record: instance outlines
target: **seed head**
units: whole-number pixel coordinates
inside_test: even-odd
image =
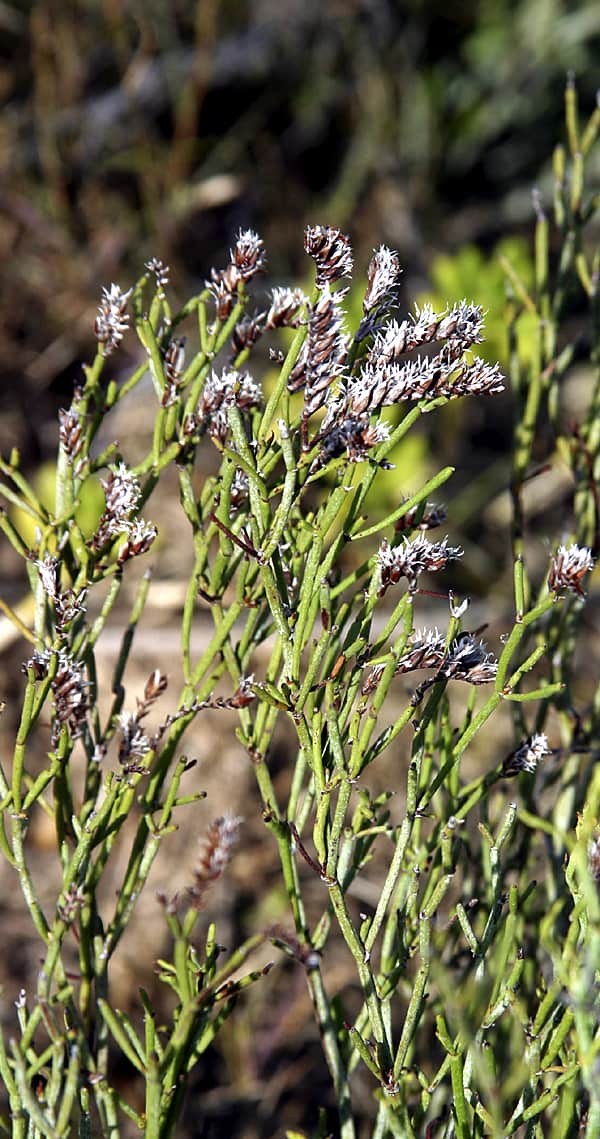
[[[586,573],[593,568],[594,563],[590,549],[573,544],[567,547],[562,544],[552,559],[548,579],[549,590],[557,594],[565,590],[576,593],[580,598],[585,596],[581,583]]]
[[[349,237],[333,226],[307,226],[305,231],[304,246],[305,252],[312,257],[316,265],[316,285],[320,288],[324,287],[327,282],[332,282],[344,277],[350,277],[352,273],[353,259]]]
[[[397,532],[409,529],[417,529],[424,531],[438,527],[447,519],[447,510],[444,504],[436,504],[427,502],[421,516],[420,521],[417,521],[420,509],[420,505],[414,507],[407,511],[395,524],[395,531]]]
[[[233,511],[237,512],[248,497],[249,489],[249,482],[247,474],[239,468],[236,469],[231,487],[230,498],[230,506]]]
[[[170,268],[161,259],[153,258],[145,263],[146,270],[154,275],[158,292],[163,293],[165,288],[169,281],[170,273]]]
[[[289,289],[280,287],[272,289],[271,298],[271,305],[267,313],[265,328],[270,329],[286,326],[297,327],[300,322],[299,311],[307,302],[307,298],[300,288]]]
[[[331,294],[328,285],[323,289],[316,303],[309,311],[308,324],[306,366],[304,381],[304,397],[305,403],[303,415],[307,418],[324,405],[335,380],[340,376],[347,355],[347,340],[342,331],[342,318],[339,306],[339,299]]]
[[[123,462],[111,469],[105,480],[100,480],[105,493],[105,508],[93,541],[94,548],[98,549],[130,527],[131,516],[138,508],[141,496],[141,492],[138,480]]]
[[[109,289],[102,288],[102,300],[96,317],[94,329],[96,338],[102,346],[102,354],[106,356],[110,355],[120,343],[124,333],[129,327],[129,317],[126,312],[126,307],[132,291],[131,289],[124,293],[119,286],[113,283]]]
[[[242,411],[260,406],[262,395],[261,389],[247,372],[240,372],[224,369],[220,376],[212,371],[205,384],[198,406],[198,411],[209,434],[222,442],[227,438],[229,427],[227,408],[235,406]]]
[[[228,814],[214,820],[209,826],[201,844],[200,855],[194,871],[194,883],[189,890],[194,908],[200,909],[206,890],[221,877],[231,858],[237,839],[242,818]]]
[[[148,551],[157,537],[157,528],[153,523],[138,519],[129,525],[127,537],[124,543],[120,546],[117,556],[118,564],[122,566],[129,559],[142,555]]]
[[[485,651],[485,645],[481,640],[478,644],[471,633],[462,633],[452,643],[445,661],[440,670],[440,675],[448,679],[458,679],[474,685],[489,683],[495,679],[497,671],[498,664],[492,654]]]
[[[83,448],[83,432],[80,414],[75,405],[78,398],[79,388],[70,409],[59,409],[58,415],[59,421],[59,434],[60,444],[72,466]]]
[[[445,638],[439,633],[438,628],[425,630],[415,630],[411,636],[411,648],[400,657],[395,668],[395,673],[400,674],[421,669],[439,668],[445,659]]]
[[[398,583],[402,577],[406,578],[411,592],[416,591],[418,576],[425,571],[433,572],[443,569],[450,561],[462,556],[463,552],[459,547],[448,547],[446,537],[442,542],[432,543],[420,535],[412,539],[405,539],[401,545],[391,548],[387,539],[382,543],[377,556],[380,580],[378,596],[382,597],[390,585]]]
[[[143,731],[139,723],[138,717],[135,713],[125,712],[119,715],[118,720],[122,738],[119,747],[119,761],[123,766],[143,758],[151,748],[150,741]]]
[[[548,741],[546,735],[542,733],[535,733],[527,740],[520,744],[518,748],[505,758],[502,765],[502,774],[506,777],[514,776],[522,772],[533,773],[542,759],[547,755],[551,754],[552,750],[548,745]]]
[[[348,416],[339,421],[333,416],[328,416],[318,437],[321,444],[318,454],[311,466],[310,473],[312,474],[325,465],[332,459],[345,454],[349,463],[357,463],[369,459],[369,452],[375,447],[389,438],[389,426],[385,423],[371,424],[369,416]]]
[[[395,303],[401,274],[401,268],[398,254],[383,244],[373,254],[367,270],[368,284],[363,303],[363,310],[365,317],[377,308],[388,307]]]
[[[86,693],[88,685],[85,679],[85,673],[83,664],[74,660],[67,651],[61,649],[58,654],[58,667],[51,686],[55,705],[56,723],[53,736],[57,738],[63,725],[67,725],[71,734],[75,738],[81,735],[87,710]]]
[[[263,242],[253,230],[239,231],[234,247],[230,252],[230,268],[236,271],[240,280],[248,281],[259,272],[264,270],[266,263],[266,254]]]

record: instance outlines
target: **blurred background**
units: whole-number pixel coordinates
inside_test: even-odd
[[[575,75],[583,116],[594,108],[600,61],[600,5],[562,0],[466,0],[456,5],[428,0],[198,0],[0,0],[0,89],[4,106],[0,126],[0,452],[18,445],[33,480],[53,477],[58,408],[68,404],[82,365],[94,355],[93,321],[103,284],[131,285],[151,256],[169,264],[174,307],[202,287],[212,265],[222,266],[237,230],[251,226],[265,241],[270,262],[264,285],[308,282],[311,274],[301,247],[305,223],[333,224],[350,233],[355,251],[357,304],[371,250],[383,242],[398,250],[404,267],[402,308],[427,295],[442,304],[467,296],[489,310],[487,355],[508,366],[502,308],[506,289],[497,253],[507,251],[526,281],[531,275],[532,187],[552,202],[552,147],[564,137],[563,92],[567,73]],[[230,1024],[198,1079],[184,1134],[259,1136],[282,1135],[285,1126],[315,1128],[314,1101],[328,1101],[328,1085],[299,970],[282,969],[270,984],[268,1023],[264,994],[249,997],[245,1012]],[[508,396],[432,419],[408,466],[427,472],[429,457],[459,467],[448,532],[469,552],[467,588],[484,595],[507,556],[506,513],[481,514],[492,487],[501,491],[509,475],[510,401]],[[255,890],[279,890],[277,875],[258,820],[219,904],[233,939],[263,921]],[[8,995],[35,962],[26,920],[12,906],[3,885],[1,904],[6,942],[18,951],[2,967]],[[221,749],[225,722],[221,713],[206,737],[219,754],[209,818],[233,803],[227,789],[239,783],[239,748]],[[133,941],[119,981],[121,1006],[135,1003],[138,983],[153,987],[152,974],[140,978],[139,943]],[[12,603],[22,587],[4,544],[0,584]],[[4,657],[3,697],[20,689],[19,667]],[[178,585],[184,576],[172,543],[162,571]],[[110,367],[124,369],[133,362],[126,343]],[[555,495],[568,526],[570,499],[560,486]],[[125,453],[131,420],[118,428]],[[139,684],[157,662],[140,662]],[[12,647],[15,663],[28,655],[21,644]],[[203,786],[210,784],[210,760],[202,771]],[[33,836],[43,859],[45,835]],[[365,1113],[371,1088],[365,1080]]]

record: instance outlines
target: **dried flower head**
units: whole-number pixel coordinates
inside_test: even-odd
[[[332,294],[327,284],[323,289],[314,305],[309,306],[308,329],[303,353],[291,375],[288,385],[290,391],[295,391],[304,386],[304,404],[303,417],[305,421],[316,411],[324,406],[327,401],[334,383],[342,374],[347,352],[348,342],[343,330],[339,296]]]
[[[398,583],[402,577],[406,577],[411,593],[416,590],[419,575],[425,571],[433,572],[443,569],[449,562],[462,556],[463,552],[459,547],[449,547],[447,537],[442,542],[432,543],[420,535],[412,539],[405,538],[402,544],[391,548],[386,538],[377,553],[377,560],[380,582],[378,596],[382,597],[390,585]]]
[[[194,883],[189,890],[194,908],[200,908],[206,891],[211,885],[221,877],[231,858],[237,839],[242,818],[227,814],[216,819],[210,824],[204,837],[201,841],[201,851],[194,872]]]
[[[471,633],[461,633],[451,644],[448,653],[438,675],[447,679],[458,679],[474,685],[489,683],[495,679],[497,673],[498,663],[491,653],[485,652],[485,645],[482,641],[478,643]]]
[[[56,722],[52,736],[57,740],[61,726],[66,725],[74,738],[81,735],[87,710],[87,683],[83,664],[74,660],[67,651],[61,649],[58,654],[58,666],[51,686],[54,699]]]
[[[262,393],[260,388],[248,373],[225,369],[220,375],[213,371],[207,379],[198,406],[198,411],[206,429],[210,435],[224,442],[229,432],[227,409],[236,406],[241,412],[260,406],[262,399]]]
[[[131,558],[139,556],[147,552],[155,541],[158,531],[155,525],[142,519],[138,519],[129,525],[127,536],[125,541],[119,548],[117,555],[118,564],[122,565]]]
[[[41,583],[45,593],[51,600],[55,601],[59,592],[58,575],[59,559],[51,556],[47,554],[43,560],[39,560],[34,563],[38,571]]]
[[[580,597],[585,597],[581,584],[585,574],[593,568],[594,563],[590,549],[574,544],[567,546],[561,545],[552,559],[548,579],[549,590],[557,594],[564,590],[568,590],[575,593]]]
[[[277,287],[272,290],[271,297],[271,304],[266,316],[265,328],[270,329],[287,326],[297,327],[300,322],[299,314],[301,309],[307,302],[307,298],[300,288],[293,288]]]
[[[143,758],[150,749],[151,745],[150,741],[140,726],[138,715],[134,713],[124,712],[119,715],[118,720],[121,736],[119,748],[119,763],[124,766]]]
[[[123,462],[116,467],[112,468],[105,479],[100,481],[105,493],[105,509],[100,520],[97,531],[93,539],[93,548],[99,549],[129,528],[132,514],[137,510],[141,496],[141,492],[138,480]]]
[[[502,765],[502,774],[506,777],[512,777],[522,772],[533,773],[541,760],[553,751],[548,745],[548,741],[546,735],[542,733],[535,733],[505,758]]]
[[[85,612],[85,606],[86,590],[82,590],[77,593],[70,589],[61,592],[60,583],[60,559],[46,555],[44,559],[35,562],[44,591],[54,607],[57,632],[62,635],[66,627],[79,615]]]
[[[73,403],[69,409],[59,409],[58,415],[59,423],[59,434],[60,444],[72,466],[80,454],[84,444],[83,430],[80,413],[76,406],[81,396],[81,390],[77,389],[74,394]]]
[[[240,280],[247,282],[258,273],[264,270],[266,263],[266,254],[263,241],[253,230],[239,231],[234,247],[230,252],[230,266],[234,267]]]
[[[357,463],[369,459],[371,450],[389,438],[389,428],[386,423],[372,424],[368,416],[348,416],[336,422],[336,415],[328,415],[322,429],[313,442],[320,442],[320,449],[310,468],[310,475],[333,459],[345,454],[349,463]]]
[[[352,251],[349,237],[334,226],[307,226],[305,231],[304,244],[305,253],[312,257],[316,265],[316,283],[319,288],[324,287],[326,283],[335,281],[345,277],[350,277],[352,273],[353,261]]]
[[[363,311],[366,316],[377,308],[385,308],[395,303],[402,270],[397,252],[382,244],[373,254],[367,270],[368,284],[363,303]]]
[[[154,275],[155,280],[158,292],[162,294],[169,281],[170,273],[170,268],[160,258],[152,258],[145,263],[146,270]]]
[[[174,403],[177,395],[177,391],[185,366],[185,338],[172,338],[165,352],[163,366],[166,381],[161,402],[163,407],[167,407]]]
[[[395,670],[396,675],[416,670],[438,668],[443,664],[445,657],[445,637],[439,633],[438,628],[424,630],[414,630],[410,638],[411,646],[398,660]]]
[[[127,304],[132,291],[123,292],[119,286],[113,283],[109,289],[102,288],[102,300],[96,318],[94,328],[96,338],[102,346],[102,352],[104,356],[110,355],[120,343],[126,330],[129,326],[129,317],[126,311]]]
[[[239,468],[236,468],[230,492],[230,509],[236,513],[248,498],[249,490],[249,482],[247,474]]]

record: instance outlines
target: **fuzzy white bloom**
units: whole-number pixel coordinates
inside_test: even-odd
[[[38,570],[41,583],[45,592],[50,599],[56,600],[58,592],[58,570],[59,560],[47,554],[44,559],[34,562]]]
[[[568,546],[561,545],[552,559],[548,579],[549,588],[553,593],[558,593],[565,589],[574,592],[580,597],[584,596],[581,582],[586,573],[592,569],[594,565],[591,550],[574,543]]]
[[[498,663],[491,653],[486,652],[485,642],[478,643],[471,633],[462,633],[452,643],[441,671],[442,675],[448,679],[459,679],[475,685],[489,683],[496,678]]]
[[[402,270],[397,252],[382,244],[373,254],[367,271],[368,285],[363,302],[363,310],[365,315],[384,303],[389,304],[395,300],[400,277]]]
[[[448,546],[448,537],[440,542],[430,542],[421,534],[412,539],[405,538],[401,545],[391,548],[386,538],[382,544],[377,555],[380,578],[379,598],[383,595],[391,584],[397,584],[403,576],[407,579],[411,592],[416,589],[418,576],[425,571],[433,572],[443,569],[449,562],[463,556],[462,548]]]
[[[112,283],[109,289],[102,288],[102,298],[95,321],[94,331],[97,339],[102,346],[103,354],[108,357],[120,343],[124,333],[129,328],[129,317],[125,310],[132,291],[123,292],[118,284]]]
[[[502,767],[502,773],[506,776],[512,776],[522,772],[533,773],[543,758],[553,752],[549,746],[547,736],[542,733],[535,733],[504,760]]]

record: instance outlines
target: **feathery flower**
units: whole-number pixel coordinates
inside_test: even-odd
[[[514,776],[522,772],[533,773],[542,759],[547,755],[551,754],[552,750],[548,745],[548,741],[546,735],[542,733],[535,733],[527,740],[522,743],[502,762],[502,774],[507,777]]]
[[[242,411],[260,406],[262,395],[261,389],[247,372],[240,372],[224,369],[220,376],[213,370],[207,379],[198,406],[198,412],[209,434],[224,442],[229,432],[229,425],[226,408],[235,406]]]
[[[118,564],[122,566],[129,559],[139,556],[148,551],[156,539],[158,531],[155,525],[140,518],[129,524],[126,540],[119,548],[117,556]]]
[[[170,275],[170,268],[160,258],[152,258],[143,265],[147,271],[153,274],[156,284],[158,292],[163,293],[166,285],[168,284]]]
[[[266,329],[288,326],[295,327],[299,324],[299,311],[307,302],[307,298],[300,288],[274,287],[271,293],[271,304],[266,315]]]
[[[395,303],[400,277],[402,271],[398,254],[382,244],[373,254],[367,270],[368,284],[363,301],[363,311],[366,316],[378,307],[388,307]]]
[[[548,585],[550,590],[557,594],[565,589],[574,592],[580,597],[585,596],[581,583],[584,576],[594,565],[591,550],[574,543],[568,546],[560,545],[557,552],[553,557],[548,577]]]
[[[201,841],[201,851],[194,872],[194,884],[188,889],[194,908],[200,908],[206,890],[221,877],[231,858],[237,839],[242,818],[227,814],[216,819],[210,824],[204,837]]]
[[[109,289],[102,288],[102,300],[95,321],[94,330],[96,338],[102,346],[102,354],[107,357],[117,348],[129,326],[129,317],[125,310],[132,291],[123,292],[119,286],[113,283]]]
[[[489,683],[495,679],[497,671],[498,664],[492,654],[485,651],[485,645],[481,640],[478,644],[471,633],[461,633],[452,643],[440,671],[439,675],[449,680],[454,679],[462,680],[475,685]]]
[[[304,239],[304,250],[315,261],[316,269],[316,286],[322,288],[327,283],[351,276],[353,267],[353,257],[349,237],[335,227],[318,225],[306,227]]]
[[[144,757],[150,749],[151,745],[150,741],[140,726],[138,715],[129,711],[119,714],[118,721],[122,737],[119,748],[119,762],[124,765]]]
[[[424,536],[420,535],[412,539],[405,538],[402,544],[392,548],[386,538],[381,545],[377,555],[380,583],[378,596],[382,597],[390,585],[398,583],[402,577],[406,578],[411,592],[416,591],[418,576],[425,571],[433,572],[443,569],[449,562],[462,556],[463,552],[461,548],[447,546],[447,537],[441,542],[430,543]]]

